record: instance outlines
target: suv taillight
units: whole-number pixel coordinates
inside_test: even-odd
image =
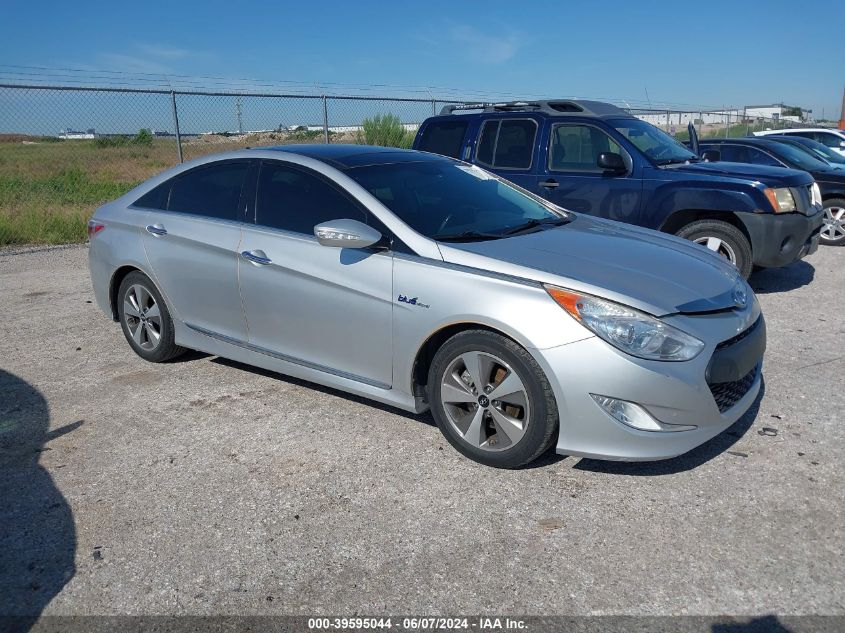
[[[89,220],[87,226],[87,230],[89,241],[94,236],[105,228],[106,226],[93,220]]]

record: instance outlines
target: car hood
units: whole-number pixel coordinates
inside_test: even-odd
[[[701,162],[668,166],[670,168],[685,173],[723,177],[733,177],[760,181],[767,184],[771,182],[777,186],[798,186],[812,184],[812,178],[804,171],[793,169],[752,164],[717,161],[718,162]],[[701,149],[719,149],[716,147],[709,147],[705,146]]]
[[[657,316],[675,313],[698,313],[736,307],[733,291],[740,277],[732,265],[703,247],[670,235],[622,223],[578,215],[567,225],[509,238],[478,242],[438,244],[445,261],[508,275],[561,286],[602,297],[635,307]],[[743,285],[745,292],[751,297],[751,289]]]
[[[823,170],[814,170],[812,174],[817,182],[840,185],[845,184],[845,172],[841,169],[831,166],[831,168]]]

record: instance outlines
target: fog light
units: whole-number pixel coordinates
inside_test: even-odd
[[[590,394],[596,403],[613,418],[625,425],[639,430],[652,431],[672,432],[692,430],[698,427],[692,425],[680,425],[663,423],[657,420],[643,407],[635,403],[596,394]]]

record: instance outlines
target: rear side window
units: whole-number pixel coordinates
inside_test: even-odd
[[[461,149],[468,124],[467,120],[450,120],[433,122],[425,127],[417,149],[454,158],[460,158]]]
[[[279,162],[264,162],[261,167],[258,184],[256,212],[256,223],[263,226],[309,235],[313,235],[314,226],[326,221],[349,218],[363,222],[367,221],[365,212],[345,194],[322,178],[310,172]]]
[[[480,135],[476,153],[476,161],[481,164],[495,168],[514,169],[529,169],[531,165],[537,129],[537,123],[532,119],[507,119],[503,120],[489,120],[484,123]]]
[[[153,189],[145,194],[134,203],[134,206],[150,209],[159,210],[166,210],[172,184],[172,180],[168,180]]]
[[[200,167],[175,177],[172,181],[167,209],[171,211],[190,213],[217,219],[234,220],[238,219],[238,207],[241,193],[249,167],[248,161],[238,161],[215,164]]]

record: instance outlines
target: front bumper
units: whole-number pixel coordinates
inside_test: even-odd
[[[781,267],[801,259],[817,250],[824,213],[820,211],[813,215],[807,216],[800,213],[777,214],[771,213],[754,214],[750,213],[738,214],[747,229],[751,239],[754,265],[765,267]]]
[[[560,413],[560,428],[556,451],[561,454],[607,460],[644,461],[672,458],[693,449],[729,428],[752,406],[759,392],[762,379],[762,350],[758,344],[753,349],[752,369],[741,389],[726,407],[719,389],[712,391],[707,381],[718,342],[730,339],[730,334],[745,330],[754,315],[727,314],[703,317],[685,317],[717,337],[703,340],[713,341],[697,358],[686,362],[667,362],[647,361],[628,356],[596,337],[545,350],[535,350],[538,360],[552,383]],[[589,394],[593,393],[640,404],[656,419],[667,424],[696,426],[693,430],[665,432],[639,430],[618,422],[599,407]],[[718,393],[722,407],[715,401]]]

